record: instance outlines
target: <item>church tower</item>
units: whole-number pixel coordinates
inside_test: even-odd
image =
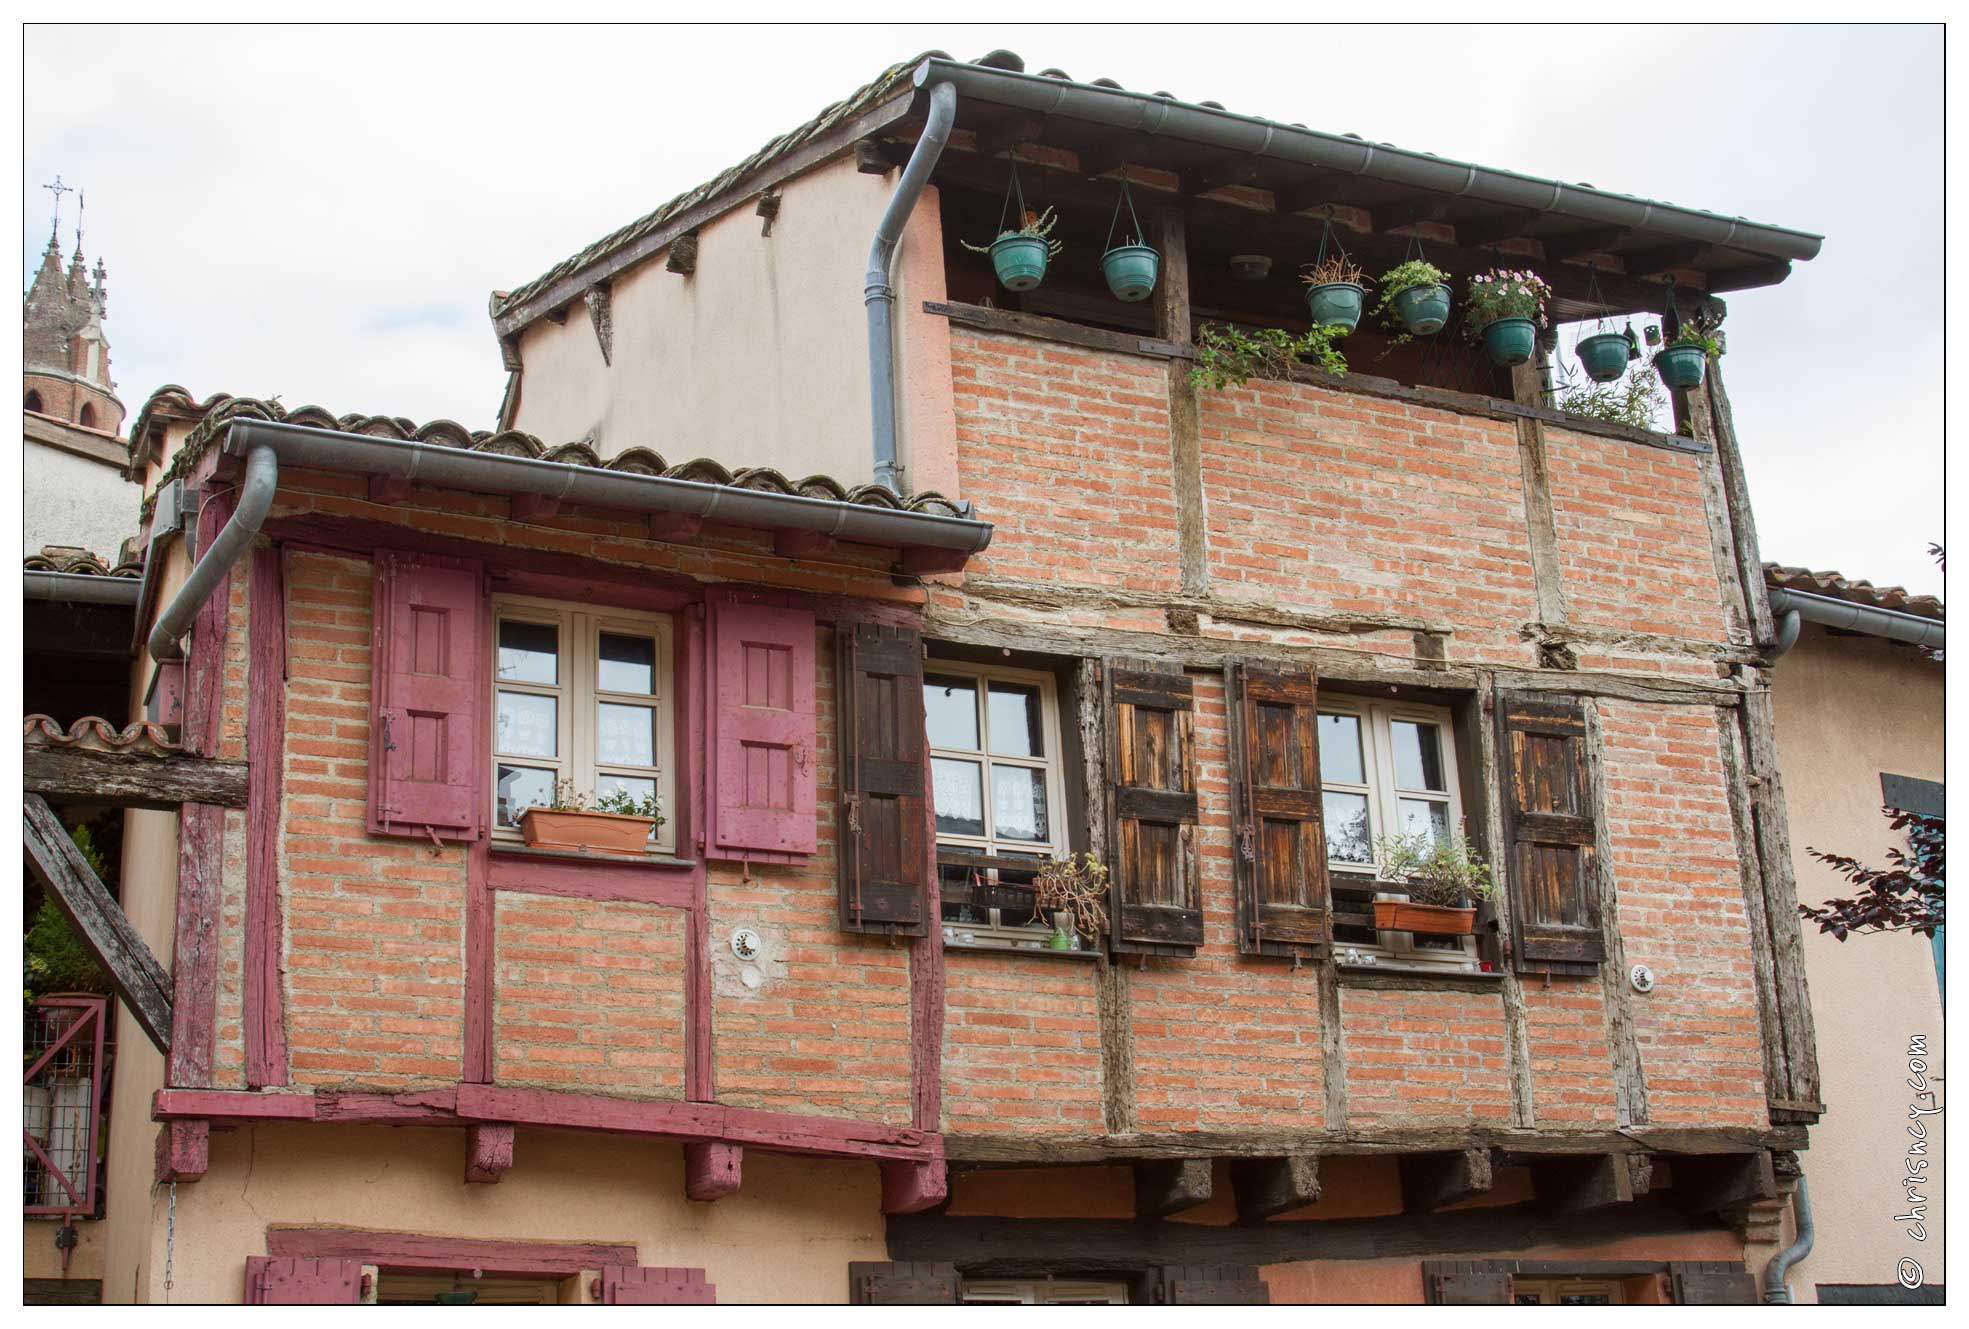
[[[49,187],[56,195],[56,217],[41,264],[24,298],[24,409],[112,435],[119,434],[126,413],[110,374],[109,346],[102,326],[106,313],[106,269],[99,258],[92,273],[86,269],[79,221],[76,230],[75,250],[65,272],[58,237],[60,197],[69,190],[58,179]]]

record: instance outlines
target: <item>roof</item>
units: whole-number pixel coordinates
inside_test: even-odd
[[[1883,609],[1939,621],[1944,621],[1943,600],[1933,596],[1911,594],[1900,586],[1875,587],[1870,581],[1845,578],[1841,573],[1765,563],[1766,586],[1836,599],[1868,607]]]
[[[73,546],[44,546],[40,553],[27,555],[24,560],[24,571],[135,579],[140,578],[143,571],[142,557],[127,557],[113,567],[106,564],[101,558],[85,548]]]

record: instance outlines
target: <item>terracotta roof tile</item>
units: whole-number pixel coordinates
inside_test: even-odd
[[[44,714],[31,714],[24,718],[24,745],[28,747],[72,748],[163,756],[183,751],[181,745],[169,739],[163,727],[149,721],[136,721],[120,729],[105,719],[91,716],[77,720],[65,730],[57,720]]]
[[[1933,596],[1911,594],[1900,586],[1877,587],[1865,580],[1848,579],[1839,573],[1765,563],[1764,568],[1767,586],[1844,600],[1853,603],[1939,620],[1944,620],[1943,600]]]
[[[24,560],[24,570],[79,575],[95,575],[134,579],[141,577],[143,569],[142,558],[122,561],[112,567],[101,558],[85,548],[68,546],[44,546],[40,553],[27,555]]]

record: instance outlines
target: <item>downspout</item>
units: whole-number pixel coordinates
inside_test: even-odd
[[[949,138],[956,110],[956,87],[944,79],[929,86],[929,108],[924,128],[878,225],[870,251],[864,289],[867,316],[872,407],[874,482],[900,494],[892,321],[895,293],[889,279],[895,250],[916,203]]]
[[[1788,1272],[1811,1253],[1814,1243],[1815,1229],[1806,1178],[1800,1173],[1793,1196],[1793,1209],[1797,1224],[1797,1236],[1792,1244],[1776,1254],[1767,1265],[1764,1277],[1763,1301],[1767,1304],[1792,1304],[1794,1299],[1787,1283]]]
[[[278,461],[271,447],[259,447],[249,451],[234,513],[192,570],[183,586],[162,612],[148,638],[148,652],[158,662],[183,658],[178,639],[189,629],[192,619],[247,549],[260,528],[271,505],[278,482]]]
[[[1783,612],[1773,644],[1766,653],[1767,657],[1774,660],[1784,655],[1795,646],[1802,629],[1802,617],[1798,609],[1790,608]]]

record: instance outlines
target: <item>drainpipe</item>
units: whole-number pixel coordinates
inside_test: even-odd
[[[249,453],[234,513],[195,566],[171,603],[162,611],[148,639],[149,655],[158,662],[183,658],[178,639],[189,629],[192,619],[246,550],[257,533],[271,505],[278,482],[278,462],[272,449],[260,446]]]
[[[872,402],[874,481],[900,494],[892,322],[895,293],[888,280],[895,250],[916,203],[947,142],[955,117],[956,87],[945,79],[929,86],[929,107],[925,126],[878,225],[870,251],[864,289],[867,316]]]
[[[1802,617],[1800,611],[1794,607],[1783,612],[1777,631],[1776,637],[1767,654],[1769,658],[1774,659],[1781,657],[1794,647],[1802,631]]]
[[[1839,598],[1773,587],[1768,593],[1773,615],[1783,615],[1787,621],[1785,630],[1780,632],[1780,644],[1784,643],[1786,632],[1794,642],[1797,635],[1789,629],[1788,619],[1794,616],[1830,627],[1877,636],[1891,640],[1938,649],[1945,647],[1945,624],[1940,621],[1902,612],[1856,604]]]
[[[1805,1259],[1813,1250],[1815,1231],[1806,1178],[1801,1173],[1797,1181],[1793,1199],[1793,1209],[1797,1224],[1797,1236],[1792,1244],[1775,1255],[1765,1267],[1763,1299],[1766,1304],[1792,1304],[1794,1299],[1786,1281],[1790,1269]]]

